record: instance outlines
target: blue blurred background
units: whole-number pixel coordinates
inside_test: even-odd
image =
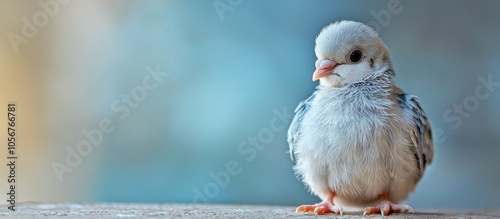
[[[406,91],[418,96],[434,128],[436,153],[434,161],[407,202],[415,208],[498,208],[500,204],[500,85],[485,87],[482,78],[500,82],[500,18],[498,1],[421,1],[399,0],[371,1],[251,1],[247,0],[183,1],[64,1],[43,0],[39,1],[0,1],[0,46],[0,95],[1,105],[14,100],[19,106],[19,201],[90,202],[207,203],[293,205],[318,202],[294,175],[286,141],[286,134],[291,114],[299,102],[311,94],[318,82],[311,81],[315,58],[313,49],[315,37],[325,25],[342,19],[360,21],[374,26],[389,48],[397,75],[395,82]],[[114,130],[109,133],[102,133],[102,142],[87,149],[88,154],[72,167],[65,160],[83,141],[90,141],[83,132],[98,129],[102,120],[111,121]],[[26,20],[36,27],[36,33],[27,26]],[[7,189],[6,181],[0,180],[2,189]],[[60,164],[72,170],[64,173]],[[20,36],[27,40],[17,45]],[[150,75],[157,71],[156,79]]]

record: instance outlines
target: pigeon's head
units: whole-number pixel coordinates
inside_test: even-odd
[[[318,59],[315,64],[316,69],[313,75],[313,81],[320,79],[320,85],[331,87],[340,87],[362,81],[372,74],[390,65],[389,51],[374,29],[361,23],[352,21],[341,21],[331,24],[322,29],[316,40],[315,52]]]

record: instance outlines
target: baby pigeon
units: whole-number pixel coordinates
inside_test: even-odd
[[[425,169],[432,161],[434,150],[430,125],[424,112],[417,100],[417,97],[404,92],[392,80],[395,75],[387,47],[372,28],[361,23],[350,21],[341,21],[325,26],[316,39],[315,53],[318,59],[315,64],[316,69],[312,77],[314,81],[320,79],[320,84],[312,95],[298,106],[288,132],[288,141],[292,158],[296,161],[294,170],[312,192],[321,198],[322,202],[312,205],[302,205],[297,208],[295,212],[313,212],[317,214],[333,213],[341,214],[345,211],[364,211],[364,215],[378,213],[386,216],[392,212],[414,212],[410,206],[399,203],[407,198],[423,175]]]

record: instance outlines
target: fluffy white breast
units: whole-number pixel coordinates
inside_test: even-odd
[[[405,147],[408,143],[401,128],[402,121],[399,109],[389,98],[390,92],[383,91],[377,92],[371,89],[354,88],[350,87],[336,88],[330,88],[322,87],[311,105],[310,111],[305,115],[302,125],[302,135],[297,144],[295,153],[298,158],[295,170],[314,193],[323,198],[331,191],[335,191],[337,195],[337,201],[363,206],[377,199],[384,192],[389,192],[395,178],[406,177],[414,169],[410,160],[412,153]],[[395,194],[397,199],[405,198],[409,191],[402,195]],[[407,185],[406,181],[400,183]],[[347,211],[350,206],[345,206]]]

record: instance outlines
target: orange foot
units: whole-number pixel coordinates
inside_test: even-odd
[[[333,192],[325,198],[322,202],[312,205],[302,205],[296,208],[296,213],[303,212],[313,212],[317,215],[321,215],[329,213],[334,213],[338,214],[343,215],[343,211],[342,207],[334,205],[333,203],[333,199],[335,195]]]
[[[406,205],[398,204],[394,204],[389,201],[389,197],[387,194],[383,194],[385,195],[382,195],[382,200],[380,204],[378,206],[374,207],[367,207],[365,210],[363,216],[377,213],[381,213],[383,215],[381,216],[386,216],[390,214],[391,212],[398,213],[414,212],[414,211],[410,206]]]

